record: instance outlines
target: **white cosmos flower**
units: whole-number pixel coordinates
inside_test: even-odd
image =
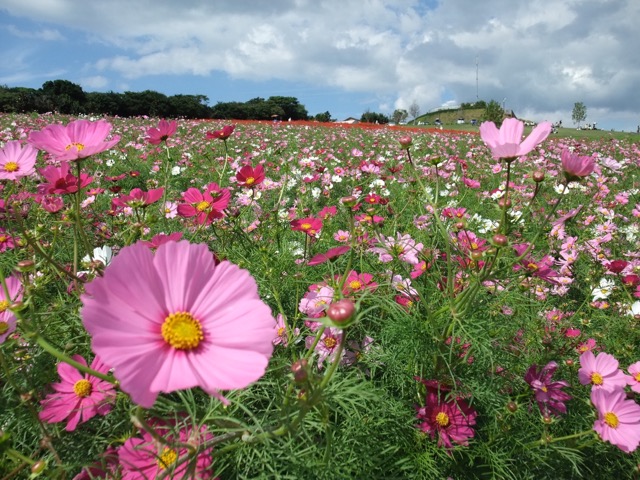
[[[611,294],[615,287],[615,283],[613,279],[601,278],[600,282],[598,287],[592,290],[593,301],[607,299]]]
[[[94,248],[93,253],[93,261],[100,261],[104,266],[108,266],[112,260],[113,254],[111,247],[104,245],[106,246],[98,247]],[[92,261],[89,255],[87,255],[81,260],[88,263]]]

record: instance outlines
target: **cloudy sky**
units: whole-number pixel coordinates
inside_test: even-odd
[[[640,123],[640,54],[640,0],[233,0],[0,0],[0,84],[38,88],[47,80],[64,79],[80,84],[86,91],[140,91],[148,89],[167,94],[204,94],[212,105],[220,101],[241,101],[275,95],[296,96],[312,115],[328,110],[337,119],[360,115],[367,110],[388,113],[416,102],[423,113],[443,105],[495,99],[522,119],[558,121],[571,126],[571,112],[576,101],[587,106],[587,122],[597,122],[600,129],[635,130]]]

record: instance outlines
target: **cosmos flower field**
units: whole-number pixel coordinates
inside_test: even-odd
[[[555,138],[543,123],[526,136],[518,120],[482,125],[479,133],[289,122],[225,122],[1,114],[0,131],[0,478],[136,479],[335,478],[454,478],[637,478],[640,474],[640,205],[638,144],[609,137],[591,141]]]

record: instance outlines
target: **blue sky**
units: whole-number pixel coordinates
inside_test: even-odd
[[[570,127],[573,104],[580,101],[587,105],[587,122],[597,122],[600,128],[635,131],[640,122],[640,97],[636,93],[640,80],[640,35],[636,34],[640,13],[640,2],[633,0],[530,0],[522,3],[509,0],[320,0],[237,0],[233,3],[208,0],[102,0],[1,0],[0,5],[0,84],[38,88],[47,80],[64,79],[80,84],[86,91],[128,91],[154,90],[167,94],[204,94],[212,105],[219,101],[240,101],[275,95],[296,96],[312,115],[328,110],[337,119],[360,115],[368,109],[389,114],[396,108],[408,108],[415,100],[422,112],[477,99],[498,100],[522,119],[558,121]]]

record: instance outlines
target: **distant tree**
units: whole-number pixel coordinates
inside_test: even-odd
[[[410,106],[408,111],[413,120],[417,118],[420,113],[420,107],[416,101],[414,100]]]
[[[210,118],[210,110],[207,104],[209,100],[207,96],[203,95],[174,95],[168,98],[170,109],[170,116],[175,117],[182,117],[196,119]]]
[[[487,105],[484,112],[482,116],[482,121],[489,121],[493,122],[496,126],[500,127],[504,118],[504,111],[500,103],[495,100],[491,100]]]
[[[373,123],[386,124],[390,122],[389,118],[385,115],[381,113],[373,112],[368,110],[364,113],[363,113],[360,119],[361,122],[369,123]]]
[[[97,114],[112,115],[110,116],[119,115],[124,110],[123,105],[123,95],[112,91],[104,93],[100,92],[91,92],[87,93],[86,112]]]
[[[331,117],[331,115],[329,111],[327,111],[323,113],[319,113],[315,115],[314,119],[319,122],[333,122],[337,119]]]
[[[477,100],[472,106],[472,108],[480,109],[481,108],[487,108],[487,103],[483,100]]]
[[[283,120],[287,120],[290,118],[293,120],[308,120],[308,113],[305,107],[301,104],[300,104],[298,99],[294,97],[272,96],[267,99],[267,102],[276,107],[278,107],[283,110],[282,117]]]
[[[66,114],[77,114],[83,112],[86,101],[86,95],[81,86],[66,80],[54,80],[45,82],[41,88],[41,93],[46,97],[51,104],[54,110]]]
[[[409,114],[408,113],[405,109],[396,109],[393,113],[391,118],[393,122],[398,123],[400,123],[405,122]]]
[[[575,125],[576,123],[580,128],[580,123],[586,120],[587,116],[587,109],[583,102],[575,102],[572,113],[572,119]]]

